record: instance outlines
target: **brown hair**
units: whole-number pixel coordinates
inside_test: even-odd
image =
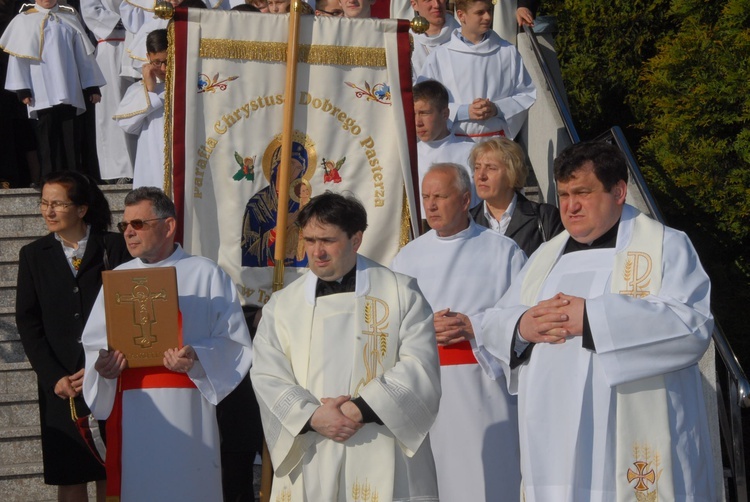
[[[487,4],[490,8],[490,10],[493,10],[493,4],[492,0],[455,0],[455,7],[457,11],[459,10],[465,12],[475,3],[481,2]]]

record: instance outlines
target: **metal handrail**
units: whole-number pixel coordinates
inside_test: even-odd
[[[524,25],[523,29],[530,41],[533,52],[542,71],[549,90],[553,97],[554,102],[563,121],[565,129],[572,143],[579,143],[580,139],[570,112],[562,96],[562,92],[558,88],[556,82],[537,38],[537,35],[530,26]]]
[[[741,408],[750,408],[750,383],[720,326],[716,323],[712,335],[714,345],[726,369],[729,388],[728,404],[730,417],[727,418],[720,381],[717,374],[717,391],[720,403],[720,430],[724,438],[732,475],[734,494],[733,500],[740,502],[748,502],[741,414]],[[665,223],[663,214],[650,191],[627,140],[620,127],[615,126],[595,140],[608,141],[617,146],[625,155],[630,175],[652,217],[660,222]],[[524,31],[527,35],[549,90],[572,143],[578,143],[580,140],[569,109],[564,100],[555,80],[533,29],[524,26]]]
[[[657,203],[649,189],[621,128],[616,126],[595,139],[599,141],[611,140],[624,154],[628,165],[629,173],[635,182],[653,218],[662,223],[666,223]],[[741,408],[750,408],[750,382],[742,369],[721,328],[717,326],[714,330],[713,337],[717,349],[724,363],[738,387],[738,398],[735,404]]]

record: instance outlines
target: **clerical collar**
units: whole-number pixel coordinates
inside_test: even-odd
[[[340,279],[332,281],[325,281],[319,278],[316,285],[315,296],[316,298],[333,294],[354,292],[356,285],[356,263],[355,266]]]
[[[609,230],[590,244],[579,243],[572,238],[569,239],[565,247],[563,254],[566,254],[572,252],[596,249],[600,249],[615,248],[617,239],[617,235],[620,221],[619,219],[616,224]]]

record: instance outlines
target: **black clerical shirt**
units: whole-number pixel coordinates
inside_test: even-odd
[[[580,243],[569,237],[562,254],[595,249],[601,249],[614,248],[616,245],[617,236],[620,220],[618,220],[613,227],[589,244]],[[586,307],[586,303],[584,301],[582,347],[595,352],[596,351],[595,344],[588,319]],[[529,343],[520,355],[516,355],[514,336],[511,348],[511,367],[516,367],[529,358],[533,349],[534,343]],[[516,326],[517,333],[520,325],[520,317]]]
[[[318,278],[315,294],[316,298],[334,294],[354,292],[356,287],[356,264],[352,269],[343,276],[340,280],[326,281]],[[351,400],[359,409],[363,418],[363,423],[376,423],[383,426],[383,423],[377,415],[361,396]],[[302,434],[313,430],[310,419],[302,430]]]

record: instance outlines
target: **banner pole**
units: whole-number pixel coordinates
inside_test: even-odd
[[[281,150],[281,162],[277,175],[276,186],[278,190],[278,200],[274,257],[273,291],[278,291],[284,287],[284,261],[286,253],[286,235],[289,207],[289,177],[291,160],[294,120],[294,98],[296,90],[297,63],[299,44],[299,23],[301,6],[299,4],[301,0],[293,0],[290,5],[289,34],[286,60],[287,64]],[[263,445],[260,496],[261,502],[270,502],[273,470],[267,445],[264,439]]]

